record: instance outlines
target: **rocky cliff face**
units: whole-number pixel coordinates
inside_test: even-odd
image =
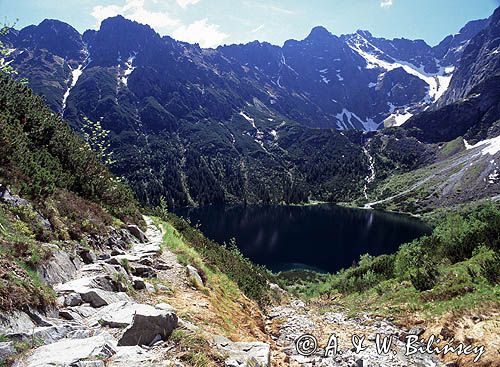
[[[464,46],[460,63],[458,64],[451,82],[450,87],[440,102],[440,105],[448,104],[464,98],[471,94],[472,89],[486,80],[499,74],[500,70],[500,45],[499,41],[500,37],[500,9],[497,9],[494,14],[490,17],[486,26]]]

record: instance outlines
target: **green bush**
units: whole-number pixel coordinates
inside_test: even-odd
[[[496,284],[500,283],[500,255],[497,253],[495,253],[492,258],[485,259],[481,265],[481,275],[488,280],[491,284]]]
[[[431,269],[425,268],[418,268],[413,270],[413,271],[410,275],[411,282],[414,287],[419,291],[424,291],[429,290],[433,288],[437,282],[437,276],[436,272]]]

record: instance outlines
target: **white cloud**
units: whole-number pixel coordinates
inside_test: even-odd
[[[393,0],[380,0],[380,6],[383,8],[387,8],[392,6],[393,4]]]
[[[98,5],[93,8],[91,15],[95,18],[99,24],[106,18],[118,15],[122,15],[127,18],[143,24],[147,24],[156,30],[180,26],[180,20],[173,18],[166,12],[158,12],[150,11],[145,8],[145,0],[126,0],[123,5]]]
[[[176,0],[178,5],[184,9],[190,5],[194,5],[198,3],[201,0]]]
[[[251,30],[251,33],[255,33],[263,29],[265,26],[266,25],[262,24],[261,25]]]
[[[189,26],[183,25],[177,28],[172,34],[173,38],[190,43],[199,43],[201,47],[207,48],[211,47],[215,47],[222,44],[225,39],[229,37],[229,35],[219,30],[219,25],[208,23],[208,19],[204,19],[198,20],[188,25]]]

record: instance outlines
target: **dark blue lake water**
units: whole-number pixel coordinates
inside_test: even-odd
[[[207,237],[220,243],[227,242],[234,237],[242,253],[256,263],[264,265],[275,272],[293,269],[308,269],[327,272],[332,272],[351,266],[354,261],[358,260],[360,255],[367,253],[374,255],[394,253],[401,244],[431,232],[430,228],[419,220],[405,215],[369,210],[346,208],[328,204],[311,206],[242,206],[228,207],[216,206],[182,209],[176,212],[194,224],[199,223],[202,231]]]

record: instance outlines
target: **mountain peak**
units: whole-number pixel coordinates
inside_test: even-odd
[[[357,30],[356,33],[357,34],[365,38],[373,38],[373,36],[370,31],[366,30]]]
[[[82,57],[81,52],[84,46],[80,35],[78,31],[70,25],[62,21],[51,19],[45,19],[36,26],[28,26],[22,29],[19,33],[19,39],[23,47],[30,49],[46,49],[55,54],[60,56],[78,59]]]
[[[333,36],[334,35],[325,28],[326,27],[321,26],[317,26],[313,28],[307,38],[308,39],[327,39]]]

